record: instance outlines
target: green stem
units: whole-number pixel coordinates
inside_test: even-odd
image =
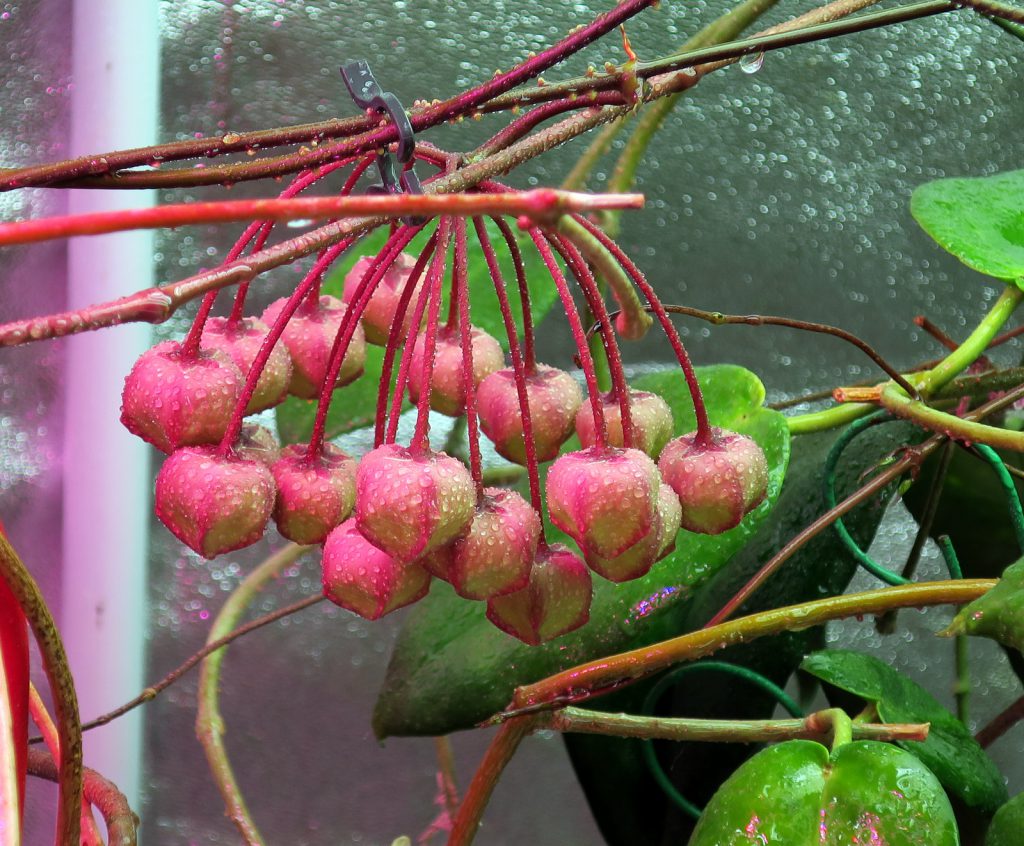
[[[1024,450],[1024,433],[972,421],[935,409],[921,402],[910,399],[891,382],[882,388],[880,394],[880,404],[894,415],[911,421],[923,428],[969,443],[984,444],[1020,452]]]
[[[828,711],[797,719],[761,720],[726,720],[652,717],[587,710],[570,706],[546,713],[539,727],[565,732],[610,735],[633,738],[704,742],[778,742],[793,739],[809,739],[822,741],[834,736],[833,723],[823,718]],[[883,741],[904,740],[924,740],[928,733],[928,724],[893,724],[859,723],[852,727],[852,737]]]
[[[203,662],[199,683],[196,728],[197,736],[203,746],[215,781],[224,799],[229,817],[239,830],[245,843],[251,846],[263,846],[264,840],[254,822],[242,796],[223,742],[224,724],[219,707],[219,687],[221,664],[228,649],[222,648],[207,657]],[[228,635],[236,626],[241,616],[263,588],[297,560],[309,548],[290,544],[266,560],[247,576],[230,596],[215,619],[206,642],[211,643]]]
[[[938,391],[981,356],[1024,297],[1024,291],[1014,285],[1007,285],[993,306],[970,335],[948,356],[932,369],[917,374],[907,374],[908,381],[915,385],[922,394],[927,395]],[[850,423],[876,408],[872,403],[852,402],[841,404],[825,410],[789,417],[787,423],[791,434],[803,434],[831,429]],[[986,443],[991,443],[981,438],[970,438]]]
[[[921,392],[927,395],[939,389],[970,366],[974,361],[982,355],[1024,297],[1024,292],[1015,285],[1006,285],[996,302],[971,334],[948,356],[938,365],[931,370],[911,378]]]
[[[967,603],[979,597],[996,584],[996,580],[950,580],[941,582],[917,583],[828,598],[763,612],[729,621],[648,646],[574,667],[527,686],[516,688],[510,711],[498,716],[502,718],[583,700],[613,688],[629,684],[678,663],[704,657],[726,647],[785,631],[800,631],[832,620],[853,616],[876,615],[895,608]]]
[[[852,742],[854,734],[853,725],[850,717],[842,709],[832,708],[812,715],[807,719],[817,718],[822,728],[827,729],[831,735],[831,749],[834,754],[842,745]]]
[[[658,100],[642,110],[632,133],[615,164],[609,185],[633,185],[641,162],[652,140],[680,99],[687,92],[681,91]],[[679,52],[685,52],[730,41],[775,5],[779,0],[747,0],[704,28],[682,45]],[[607,127],[592,145],[592,149],[600,145],[608,146],[625,122],[625,118]],[[620,215],[612,212],[605,216],[604,228],[613,238],[618,235]],[[587,150],[585,157],[591,156],[591,150]]]
[[[0,575],[16,599],[33,632],[48,680],[53,701],[60,753],[56,845],[79,844],[83,783],[83,757],[81,728],[75,686],[59,631],[36,582],[5,536],[0,531]]]

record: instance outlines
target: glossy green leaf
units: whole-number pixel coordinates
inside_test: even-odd
[[[1024,792],[1012,798],[995,813],[985,837],[984,846],[1020,846],[1024,838]]]
[[[931,722],[929,737],[923,742],[900,742],[901,746],[916,755],[939,779],[948,792],[969,807],[990,813],[1006,801],[1007,795],[1001,774],[962,722],[946,709],[926,690],[877,658],[863,653],[844,650],[825,650],[809,656],[800,668],[827,683],[876,705],[879,717],[886,722]]]
[[[396,645],[375,713],[374,724],[377,735],[442,734],[474,725],[508,704],[515,686],[528,683],[585,660],[619,652],[676,635],[690,594],[742,547],[766,517],[778,495],[789,456],[789,436],[782,414],[763,408],[764,390],[756,376],[740,367],[725,365],[700,369],[699,375],[713,423],[752,436],[765,450],[770,470],[768,498],[734,529],[714,537],[680,532],[675,551],[643,578],[617,586],[596,577],[590,622],[579,630],[536,648],[527,646],[495,629],[484,617],[485,605],[458,599],[447,585],[435,583],[430,596],[412,611]],[[676,434],[695,428],[692,405],[681,384],[684,379],[678,370],[650,374],[633,382],[638,389],[664,391],[676,417]]]
[[[1024,170],[1016,170],[988,177],[944,179],[924,184],[915,190],[911,199],[911,212],[923,229],[945,249],[973,269],[988,275],[1024,286]]]
[[[952,808],[936,777],[913,756],[891,745],[872,741],[857,741],[840,745],[832,754],[820,743],[795,739],[762,750],[733,774],[713,797],[696,828],[688,846],[745,846],[752,843],[777,843],[789,846],[843,846],[860,843],[883,843],[889,846],[955,846],[959,842]]]
[[[384,351],[381,347],[367,345],[367,359],[363,375],[352,383],[335,391],[327,416],[325,431],[328,440],[349,432],[372,425],[375,419],[378,388],[380,383]],[[311,435],[318,405],[317,401],[290,396],[274,409],[279,438],[282,444],[307,442]],[[408,402],[403,400],[403,407],[408,408]]]
[[[962,608],[944,634],[954,635],[961,634],[989,637],[1004,645],[1012,647],[1024,653],[1024,559],[1007,568],[995,586],[980,597]]]
[[[683,842],[695,823],[671,805],[647,769],[640,741],[596,735],[568,734],[562,736],[595,818],[609,846],[632,846],[637,843]],[[838,434],[828,431],[798,436],[792,440],[791,456],[782,491],[773,511],[751,540],[692,596],[680,631],[699,629],[773,555],[798,532],[828,509],[821,486],[821,467]],[[738,612],[737,616],[843,593],[858,565],[834,531],[819,533],[795,553]],[[696,684],[691,676],[658,702],[658,715],[703,718],[768,719],[777,705],[771,696],[724,673],[704,673]],[[656,743],[662,765],[678,791],[700,807],[735,769],[758,750],[748,744]],[[807,653],[822,647],[823,633],[821,627],[760,639],[716,653],[711,659],[753,669],[782,686]],[[866,430],[838,464],[836,482],[837,495],[844,497],[860,486],[865,475],[895,450],[921,439],[924,432],[908,423],[892,423]],[[869,547],[890,498],[884,493],[865,501],[846,516],[845,525],[862,548]],[[586,707],[639,714],[653,681],[631,686],[589,702]]]

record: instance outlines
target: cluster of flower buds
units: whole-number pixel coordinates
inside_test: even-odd
[[[461,597],[487,602],[487,616],[501,630],[534,645],[576,629],[588,620],[593,572],[616,583],[638,578],[673,549],[680,527],[710,534],[730,529],[764,498],[767,482],[765,455],[751,439],[710,427],[687,355],[650,286],[621,250],[590,222],[577,217],[577,229],[615,261],[640,290],[670,336],[693,395],[699,429],[672,441],[673,415],[663,398],[627,387],[615,334],[623,322],[612,323],[587,260],[572,236],[534,225],[527,231],[560,295],[579,353],[590,399],[570,373],[536,362],[529,290],[518,240],[506,221],[494,219],[516,271],[523,330],[520,337],[489,231],[482,218],[471,221],[487,262],[505,328],[511,365],[499,341],[470,322],[466,219],[441,217],[418,257],[403,252],[423,226],[396,226],[379,254],[358,260],[345,279],[343,301],[320,293],[321,276],[354,241],[326,249],[293,294],[271,304],[260,318],[243,316],[245,286],[239,289],[230,318],[209,318],[214,295],[208,296],[184,341],[161,343],[140,357],[126,379],[121,420],[128,429],[169,455],[156,478],[156,513],[178,539],[210,558],[257,542],[272,517],[281,535],[299,544],[322,544],[323,588],[328,599],[370,620],[424,597],[433,578],[444,579]],[[324,439],[326,414],[336,390],[361,376],[368,343],[385,346],[373,449],[356,461]],[[268,430],[244,421],[245,416],[272,407],[289,395],[319,401],[311,441],[280,448]],[[531,498],[482,483],[480,431],[502,457],[526,467]],[[430,410],[467,419],[468,462],[431,449],[428,438]],[[611,391],[601,392],[587,340],[563,267],[575,278],[600,332],[611,375]],[[553,460],[545,485],[548,519],[574,541],[579,552],[545,539],[539,463]],[[395,442],[404,395],[417,406],[416,430],[407,446]],[[255,223],[245,233],[228,259],[267,239],[272,223]],[[559,454],[574,432],[583,448]]]

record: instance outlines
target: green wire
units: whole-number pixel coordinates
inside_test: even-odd
[[[1005,464],[995,450],[984,444],[975,444],[974,448],[980,456],[988,462],[996,472],[1007,499],[1011,520],[1019,547],[1024,553],[1024,513],[1016,486]]]
[[[711,671],[720,671],[747,681],[773,696],[793,718],[806,716],[799,705],[780,687],[764,676],[748,668],[722,661],[703,661],[678,668],[662,677],[645,698],[642,709],[643,715],[650,715],[666,690],[675,684],[684,676],[694,672]],[[683,796],[671,781],[657,757],[653,741],[647,738],[641,741],[644,761],[655,780],[669,799],[691,818],[698,819],[703,811]]]
[[[896,420],[886,411],[879,411],[852,423],[843,432],[833,445],[825,462],[823,483],[826,508],[830,510],[836,507],[835,478],[839,458],[848,445],[863,431],[876,424]],[[857,544],[846,528],[842,518],[837,518],[833,525],[842,543],[862,567],[887,584],[894,586],[908,584],[909,580],[884,567],[873,559]]]
[[[951,578],[954,579],[963,579],[962,569],[950,538],[946,535],[943,535],[938,538],[938,544],[944,559]]]

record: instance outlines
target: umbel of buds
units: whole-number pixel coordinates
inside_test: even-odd
[[[379,255],[358,260],[344,282],[344,303],[320,289],[323,275],[350,243],[325,249],[292,294],[270,304],[260,319],[244,315],[245,289],[240,287],[229,318],[210,318],[215,295],[207,296],[185,341],[160,343],[141,357],[126,378],[121,418],[128,429],[168,454],[156,482],[156,513],[173,534],[202,556],[213,558],[259,541],[272,515],[280,535],[299,544],[322,544],[322,590],[332,602],[371,620],[423,598],[433,578],[446,580],[463,599],[486,602],[486,618],[508,634],[533,645],[568,635],[589,619],[593,575],[618,583],[642,577],[655,566],[669,566],[680,528],[714,534],[733,527],[765,498],[768,475],[764,454],[747,436],[711,428],[688,356],[649,284],[613,241],[582,217],[575,220],[615,260],[646,298],[676,350],[696,411],[697,430],[673,439],[673,414],[662,396],[629,388],[609,315],[582,252],[560,231],[532,227],[527,236],[559,296],[576,344],[589,399],[572,373],[537,362],[526,262],[511,226],[498,221],[516,273],[522,330],[518,330],[490,232],[481,220],[473,219],[504,325],[510,362],[498,340],[470,322],[467,223],[463,218],[440,217],[418,257],[404,253],[419,229],[396,224]],[[366,340],[384,345],[372,449],[353,459],[326,439],[330,404],[363,372]],[[244,418],[281,402],[286,394],[317,402],[309,441],[281,448],[268,430]],[[484,484],[480,431],[501,457],[525,467],[530,496]],[[429,441],[431,411],[465,418],[468,454],[464,460],[437,450]],[[573,276],[601,334],[612,390],[599,390],[595,363],[563,266]],[[416,405],[415,429],[408,443],[398,443],[398,423],[406,393]],[[262,245],[274,224],[254,224],[231,252],[237,258],[257,231]],[[545,500],[548,517],[579,549],[548,541],[544,524]],[[562,452],[575,430],[583,448]],[[322,177],[306,174],[295,183],[306,187]],[[635,315],[614,325],[645,326]],[[541,463],[553,461],[542,486]]]

